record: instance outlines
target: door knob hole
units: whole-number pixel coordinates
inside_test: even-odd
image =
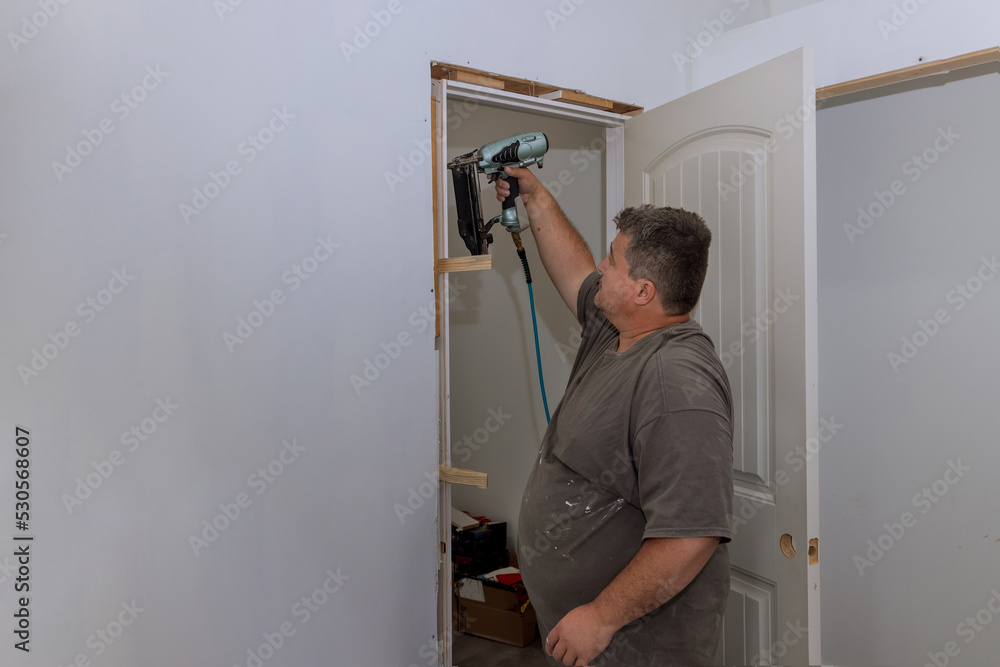
[[[796,553],[796,549],[795,549],[792,536],[786,533],[781,536],[780,541],[780,548],[783,555],[790,559],[794,557]]]

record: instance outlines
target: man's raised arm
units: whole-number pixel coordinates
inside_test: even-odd
[[[505,171],[510,176],[518,179],[519,193],[529,219],[529,223],[544,267],[565,303],[576,317],[579,289],[584,279],[597,268],[593,256],[583,239],[565,215],[554,198],[529,169],[506,167]],[[497,198],[502,202],[509,192],[509,184],[503,178],[496,181]]]

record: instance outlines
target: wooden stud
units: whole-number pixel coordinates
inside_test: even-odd
[[[488,488],[488,475],[484,473],[447,466],[439,466],[439,478],[441,482],[469,486],[484,489]]]
[[[488,254],[464,257],[448,258],[439,258],[435,263],[435,270],[436,274],[455,272],[479,270],[486,270],[492,268],[492,257]]]
[[[535,97],[542,97],[557,93],[587,100],[587,102],[572,101],[566,98],[559,98],[560,100],[584,105],[615,113],[632,116],[640,114],[643,110],[641,106],[591,96],[579,91],[567,90],[557,86],[515,77],[511,77],[463,66],[437,62],[431,62],[431,77],[437,79],[456,80],[500,89],[499,83],[504,91]]]
[[[854,80],[817,89],[816,94],[817,100],[858,92],[882,86],[894,84],[936,74],[940,74],[985,63],[1000,61],[1000,47],[994,47],[989,49],[900,69]]]
[[[613,103],[608,100],[584,94],[577,91],[562,90],[558,90],[551,93],[545,94],[538,96],[542,98],[556,101],[560,101],[572,104],[609,111],[613,111]]]

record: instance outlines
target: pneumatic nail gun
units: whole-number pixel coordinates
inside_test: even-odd
[[[484,255],[493,239],[490,229],[498,221],[507,231],[517,234],[520,230],[515,201],[519,193],[517,179],[510,179],[510,193],[502,205],[502,213],[484,224],[480,199],[479,173],[486,173],[491,184],[498,178],[507,179],[503,167],[525,167],[535,164],[543,168],[543,158],[548,149],[548,140],[544,133],[524,133],[487,144],[472,152],[453,159],[447,166],[452,172],[456,200],[459,234],[473,255]]]

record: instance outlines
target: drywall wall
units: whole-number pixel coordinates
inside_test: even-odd
[[[558,0],[494,3],[383,1],[336,3],[304,0],[276,3],[224,0],[156,3],[13,0],[0,7],[0,74],[5,95],[0,114],[0,298],[4,372],[0,377],[0,413],[10,446],[18,425],[30,431],[32,567],[30,655],[0,645],[3,664],[72,664],[80,656],[96,665],[253,664],[332,664],[435,665],[435,515],[426,491],[437,465],[434,344],[424,317],[432,302],[431,175],[425,148],[430,137],[428,63],[436,59],[553,83],[652,108],[689,90],[688,71],[675,59],[693,42],[767,17],[756,2],[739,2],[730,22],[719,27],[730,0],[679,3]],[[963,2],[961,31],[946,17],[910,34],[959,52],[977,48],[996,13],[987,2]],[[796,48],[811,32],[797,17],[808,8],[761,22],[753,53],[725,52],[732,71],[752,66],[787,30]],[[828,47],[831,62],[911,63],[890,45],[853,54],[846,40]],[[13,590],[13,555],[0,556],[0,614],[11,619],[19,606]],[[1,483],[0,510],[14,512],[13,475]],[[0,471],[14,471],[15,448],[0,447]],[[829,4],[848,17],[862,5],[847,1]],[[1,533],[12,554],[13,523]]]
[[[508,547],[513,550],[521,498],[527,478],[539,450],[546,423],[538,380],[529,298],[520,261],[508,233],[498,226],[493,228],[492,271],[454,274],[451,287],[459,294],[451,305],[451,376],[452,464],[489,473],[489,489],[454,487],[453,506],[508,523]],[[527,131],[543,131],[551,142],[543,168],[536,171],[582,234],[599,262],[605,250],[605,130],[601,127],[456,101],[449,110],[450,118],[462,119],[448,124],[448,158],[464,154],[490,141]],[[554,411],[564,392],[579,342],[581,328],[547,277],[529,229],[522,236],[531,269],[543,368],[550,411]],[[481,177],[484,220],[501,213],[494,188]],[[454,205],[450,205],[449,255],[464,256],[469,254],[456,230]],[[520,220],[527,221],[522,204],[518,203]],[[455,200],[449,183],[449,204]]]
[[[821,110],[818,117],[820,413],[829,426],[820,447],[821,545],[823,660],[832,664],[991,664],[1000,650],[1000,631],[993,620],[1000,606],[996,565],[1000,547],[996,513],[1000,500],[994,473],[1000,465],[995,433],[997,358],[994,333],[1000,328],[999,227],[994,193],[1000,175],[995,156],[1000,137],[995,111],[1000,103],[1000,72],[996,65],[943,82]]]
[[[926,0],[826,0],[744,26],[734,26],[716,37],[702,39],[704,46],[690,65],[692,88],[702,87],[803,46],[813,47],[816,52],[816,84],[820,87],[1000,45],[1000,6],[992,0],[953,0],[949,2],[930,2]]]
[[[651,106],[682,94],[687,83],[669,57],[727,2],[688,3],[559,1],[494,3],[383,1],[337,3],[303,0],[277,3],[225,0],[158,3],[13,0],[0,7],[0,70],[4,99],[0,112],[0,296],[2,323],[0,506],[4,514],[0,614],[9,620],[20,606],[13,587],[13,533],[36,535],[31,558],[30,655],[14,649],[9,621],[0,656],[4,665],[266,664],[435,665],[435,582],[436,367],[431,330],[424,316],[432,304],[429,61],[442,60],[582,89],[596,95]],[[30,530],[14,528],[14,475],[16,426],[30,431]]]

